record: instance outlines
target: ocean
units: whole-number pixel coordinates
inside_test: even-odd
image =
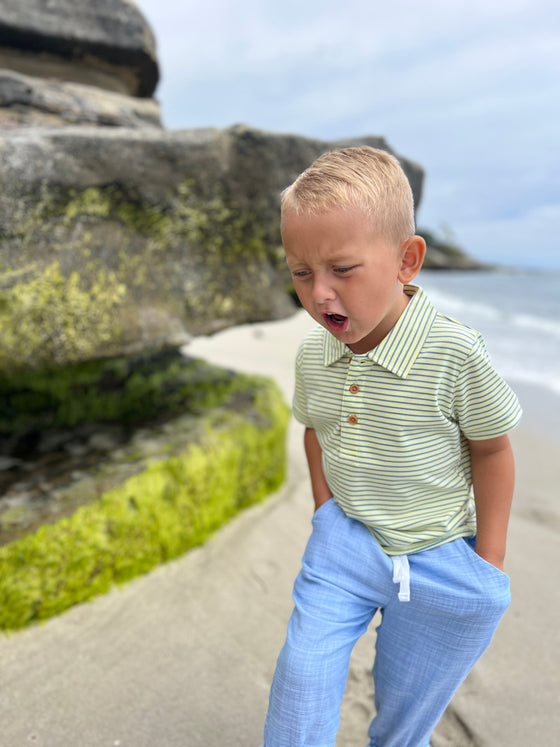
[[[519,271],[515,270],[489,271],[438,271],[422,270],[414,282],[423,288],[436,308],[442,313],[478,330],[484,338],[493,365],[518,394],[526,413],[541,432],[553,433],[558,439],[558,422],[560,415],[560,272]]]
[[[423,270],[414,282],[422,286],[439,311],[477,329],[483,336],[495,368],[510,382],[519,382],[539,386],[560,398],[560,273],[487,271],[447,272]]]

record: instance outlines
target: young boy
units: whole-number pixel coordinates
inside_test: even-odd
[[[431,733],[459,685],[487,647],[509,601],[509,582],[503,567],[514,476],[512,453],[506,433],[518,423],[521,412],[515,395],[491,367],[481,337],[475,331],[437,313],[421,289],[409,284],[421,269],[426,243],[415,234],[412,192],[398,161],[383,151],[360,146],[323,155],[283,193],[281,229],[287,260],[301,304],[319,325],[304,340],[297,354],[294,416],[306,427],[304,440],[315,506],[313,529],[294,588],[295,606],[273,680],[265,729],[265,747],[332,747],[335,742],[350,653],[379,609],[383,619],[377,631],[374,677],[376,715],[369,729],[369,747],[427,747]]]

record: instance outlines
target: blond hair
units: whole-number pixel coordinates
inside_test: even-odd
[[[358,146],[325,153],[316,159],[282,194],[282,216],[289,212],[314,215],[336,208],[359,208],[371,217],[376,230],[400,244],[415,233],[414,208],[412,191],[408,180],[397,159],[385,151],[366,146]]]

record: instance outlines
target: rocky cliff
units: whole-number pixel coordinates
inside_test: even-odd
[[[16,626],[61,610],[83,598],[80,590],[96,593],[190,547],[237,510],[276,487],[282,479],[287,411],[277,390],[266,383],[214,370],[177,352],[190,336],[245,322],[284,317],[294,311],[279,236],[279,192],[322,151],[359,142],[390,149],[382,137],[330,142],[258,131],[241,124],[222,130],[165,131],[154,95],[159,76],[156,48],[150,27],[132,0],[0,0],[0,401],[0,546],[2,626]],[[401,158],[419,204],[423,169]],[[99,539],[103,534],[108,564],[100,563]],[[115,574],[114,554],[131,561]],[[93,567],[103,578],[91,587]],[[77,580],[72,576],[78,566],[87,575]],[[62,590],[48,610],[53,588]]]
[[[156,48],[151,29],[133,2],[126,0],[0,0],[0,372],[63,366],[95,358],[148,353],[186,343],[190,335],[208,333],[232,324],[284,317],[294,311],[279,242],[279,193],[322,151],[359,142],[390,149],[380,136],[332,142],[259,131],[240,124],[226,129],[164,131],[154,95],[159,75]],[[401,158],[419,204],[422,190],[422,168]]]
[[[62,81],[71,81],[133,96],[152,97],[160,77],[154,37],[151,28],[132,0],[16,0],[3,0],[0,4],[0,67],[43,79],[50,78]]]
[[[0,369],[11,362],[20,366],[62,364],[101,355],[137,352],[185,342],[190,334],[208,333],[232,324],[286,316],[293,310],[279,246],[278,210],[280,192],[318,153],[353,141],[330,143],[260,132],[239,126],[225,130],[163,131],[153,127],[138,128],[81,126],[41,128],[33,126],[0,131],[0,221],[3,225],[2,256],[4,273],[0,277],[5,300],[2,312],[4,330],[19,328],[18,337],[3,339],[4,361],[0,347]],[[419,193],[422,171],[407,163]],[[363,138],[362,142],[384,145],[379,138]],[[31,303],[35,320],[29,316]]]

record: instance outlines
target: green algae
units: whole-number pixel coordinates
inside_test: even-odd
[[[166,204],[153,205],[134,200],[117,184],[64,192],[45,186],[34,204],[24,206],[0,236],[0,251],[3,257],[0,275],[0,372],[26,367],[54,366],[136,349],[157,349],[161,341],[147,337],[140,320],[144,309],[151,309],[182,324],[192,334],[200,334],[240,321],[270,318],[269,298],[279,252],[268,245],[254,216],[217,188],[215,194],[205,199],[197,195],[194,183],[186,181],[168,195]]]
[[[157,353],[86,361],[62,367],[18,371],[0,378],[0,395],[3,405],[0,415],[0,438],[15,438],[28,432],[52,428],[68,428],[90,422],[115,422],[132,426],[163,419],[186,412],[194,414],[202,413],[208,408],[217,406],[235,395],[240,396],[246,387],[244,378],[231,372],[183,355],[174,350],[165,350]]]
[[[72,515],[0,548],[0,629],[12,630],[46,619],[155,567],[202,543],[220,526],[245,507],[260,500],[279,487],[284,478],[286,429],[289,412],[276,386],[270,380],[242,376],[233,403],[211,408],[204,414],[199,435],[178,454],[152,461],[143,471],[104,493],[95,503],[81,507]],[[239,396],[242,389],[244,394],[242,407]]]
[[[131,428],[189,414],[194,424],[187,434],[175,434],[176,442],[147,460],[141,458],[116,475],[74,486],[79,508],[70,499],[71,513],[0,547],[0,629],[15,629],[45,619],[133,577],[194,547],[240,510],[275,490],[283,481],[288,410],[278,390],[269,382],[213,368],[200,361],[185,360],[161,338],[149,338],[138,320],[144,311],[180,321],[193,335],[244,321],[270,318],[269,296],[279,252],[268,245],[253,217],[219,191],[206,199],[196,194],[193,184],[186,182],[161,205],[137,202],[117,184],[62,193],[46,186],[36,198],[27,196],[0,234],[0,395],[0,444],[17,454],[31,442],[25,436],[92,423],[117,423]]]
[[[33,368],[50,364],[60,364],[66,361],[85,359],[116,338],[120,337],[121,331],[115,319],[115,312],[122,303],[126,292],[125,286],[119,282],[114,272],[100,269],[95,279],[87,286],[76,271],[65,277],[61,272],[59,263],[55,262],[45,268],[42,274],[29,281],[15,284],[6,291],[0,292],[0,370],[19,369],[29,362],[31,352]]]

